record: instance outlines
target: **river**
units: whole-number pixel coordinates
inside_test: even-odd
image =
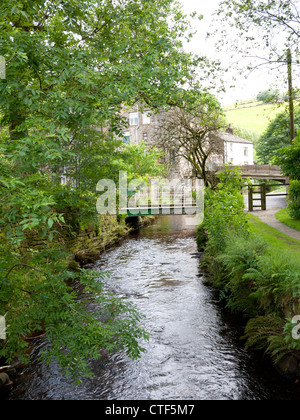
[[[116,294],[132,301],[145,316],[144,327],[151,334],[149,342],[143,343],[146,351],[137,361],[130,360],[123,351],[105,357],[99,362],[94,363],[95,376],[79,386],[73,386],[72,382],[64,378],[55,364],[47,367],[38,362],[38,354],[46,344],[41,340],[36,340],[30,365],[20,371],[13,388],[7,398],[11,400],[25,399],[60,400],[66,399],[113,400],[195,400],[292,400],[299,399],[300,389],[282,379],[264,356],[244,351],[240,337],[242,333],[242,320],[227,313],[219,304],[217,293],[208,286],[200,266],[200,261],[195,242],[195,231],[185,226],[185,216],[166,216],[158,219],[153,225],[142,228],[102,255],[93,268],[112,273],[105,281],[106,287]]]

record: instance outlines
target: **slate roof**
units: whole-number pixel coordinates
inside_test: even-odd
[[[226,142],[230,142],[248,144],[253,144],[252,142],[237,136],[233,134],[224,132],[225,133],[222,132],[218,133],[218,135],[220,138]]]

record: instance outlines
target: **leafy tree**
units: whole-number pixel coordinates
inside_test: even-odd
[[[277,65],[281,62],[286,63],[286,51],[289,47],[297,54],[299,51],[299,39],[300,35],[299,26],[300,22],[299,13],[299,7],[297,3],[290,0],[271,0],[267,2],[260,0],[223,0],[220,4],[218,14],[225,21],[235,28],[237,37],[247,42],[242,48],[245,53],[245,56],[250,55],[253,57],[254,46],[258,52],[263,48],[264,54],[262,57],[257,56],[261,61],[261,65],[268,63]],[[240,49],[241,45],[237,42],[236,47]]]
[[[273,158],[278,152],[278,150],[290,144],[290,139],[289,135],[290,131],[290,125],[289,116],[285,113],[280,113],[269,125],[265,133],[259,138],[257,145],[257,156],[259,163],[264,164],[270,164]],[[300,113],[296,111],[295,118],[295,124],[296,130],[300,130]]]
[[[235,33],[235,39],[222,36],[222,40],[226,39],[230,39],[230,48],[236,52],[243,54],[247,63],[247,69],[251,71],[266,65],[274,71],[280,69],[279,76],[282,85],[282,65],[287,69],[287,77],[283,78],[287,80],[288,87],[290,124],[290,138],[291,142],[295,138],[294,115],[293,86],[293,71],[299,64],[299,38],[300,34],[299,27],[300,20],[299,5],[291,0],[271,0],[266,2],[261,0],[223,0],[220,4],[218,13],[222,18],[222,24],[218,26],[222,28],[225,21],[231,33]]]
[[[257,99],[258,101],[262,101],[266,103],[271,102],[273,102],[279,99],[280,98],[280,94],[278,90],[274,91],[268,90],[264,91],[262,91],[257,95]]]
[[[133,307],[102,293],[101,287],[84,272],[76,274],[86,291],[98,301],[101,313],[91,315],[78,300],[77,292],[67,286],[66,279],[75,278],[64,263],[67,256],[57,244],[58,231],[67,227],[68,209],[73,209],[75,224],[68,227],[76,232],[79,222],[85,218],[92,220],[95,210],[94,179],[103,175],[116,175],[109,170],[109,165],[122,165],[134,173],[145,174],[149,171],[156,152],[151,152],[138,162],[137,158],[142,156],[143,151],[126,148],[119,150],[120,144],[116,139],[122,127],[121,108],[123,103],[131,104],[137,100],[144,100],[154,108],[163,106],[172,99],[179,86],[193,79],[199,59],[183,52],[182,41],[189,29],[184,16],[174,0],[106,0],[28,0],[20,2],[2,0],[0,7],[0,55],[6,59],[6,79],[0,81],[0,123],[3,128],[0,135],[0,227],[0,314],[8,314],[8,339],[1,348],[0,355],[9,361],[17,357],[25,361],[28,345],[25,339],[35,330],[44,331],[50,349],[46,359],[56,358],[64,370],[74,378],[90,373],[86,360],[90,358],[97,358],[101,352],[98,348],[125,348],[130,355],[136,357],[142,349],[138,339],[147,337],[139,325],[140,318]],[[90,127],[112,126],[112,134],[105,136],[96,135]],[[61,179],[68,172],[80,186],[61,186]],[[31,246],[33,240],[39,240],[38,249]],[[135,158],[129,159],[130,152],[137,153]],[[98,321],[101,314],[103,322]]]
[[[294,180],[300,180],[300,132],[298,131],[297,137],[294,141],[293,144],[288,147],[283,148],[278,151],[278,157],[274,158],[274,162],[277,162],[282,168],[284,174]]]
[[[292,217],[296,219],[300,219],[300,158],[300,133],[298,130],[298,134],[292,145],[283,148],[278,151],[278,156],[275,157],[273,161],[276,164],[281,166],[283,172],[286,176],[290,177],[290,194],[289,211]]]
[[[103,133],[98,130],[88,128],[83,130],[79,136],[79,140],[74,149],[76,152],[72,158],[65,162],[61,162],[60,166],[64,168],[64,173],[67,179],[76,181],[76,187],[83,191],[93,191],[97,182],[101,179],[112,179],[116,184],[119,179],[119,171],[126,171],[128,176],[129,181],[135,177],[152,176],[161,175],[164,171],[164,166],[159,163],[161,152],[155,147],[148,147],[143,143],[136,145],[124,144],[123,140],[110,133]],[[62,171],[58,169],[58,174]]]

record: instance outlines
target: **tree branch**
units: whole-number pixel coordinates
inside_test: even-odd
[[[44,274],[43,272],[35,267],[33,267],[29,265],[21,263],[20,263],[18,264],[17,264],[10,268],[10,270],[9,270],[4,278],[7,279],[11,272],[16,268],[20,266],[26,267],[31,269],[34,270],[39,271],[39,272]]]

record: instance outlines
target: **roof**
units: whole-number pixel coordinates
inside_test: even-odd
[[[218,134],[220,138],[226,142],[240,143],[247,144],[253,144],[252,142],[242,138],[230,133],[223,132],[219,132]]]

